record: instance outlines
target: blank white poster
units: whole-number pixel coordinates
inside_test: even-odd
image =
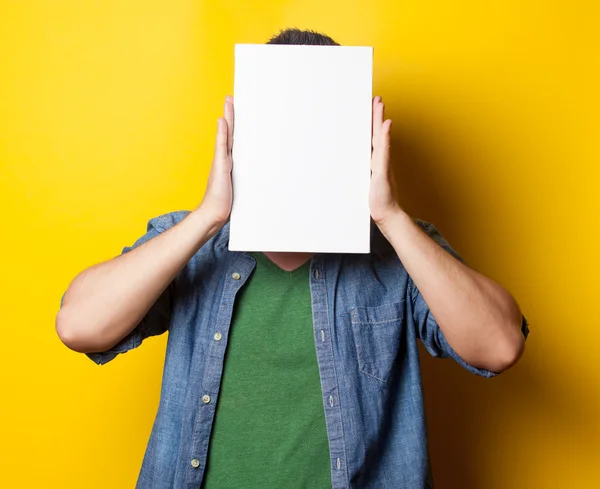
[[[233,205],[230,220],[229,251],[257,251],[370,253],[370,215],[368,201],[370,174],[372,108],[372,47],[237,44],[235,48],[235,70],[234,89],[235,127],[233,151]]]

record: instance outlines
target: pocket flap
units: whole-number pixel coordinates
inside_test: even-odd
[[[350,310],[352,324],[380,324],[397,321],[403,319],[404,309],[404,302],[403,302],[385,304],[377,306],[365,307],[355,307]]]

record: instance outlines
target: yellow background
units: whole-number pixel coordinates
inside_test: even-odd
[[[144,233],[147,219],[160,213],[197,206],[203,195],[222,98],[233,88],[233,43],[265,41],[280,28],[292,26],[322,30],[343,44],[375,46],[374,89],[385,98],[393,125],[393,148],[401,201],[412,214],[434,222],[470,264],[501,282],[515,294],[533,329],[523,361],[513,370],[490,382],[469,375],[451,362],[423,358],[433,469],[439,489],[600,488],[600,354],[598,218],[599,202],[598,9],[592,1],[364,1],[0,0],[0,177],[2,282],[0,449],[0,486],[4,488],[133,488],[157,406],[166,337],[148,339],[144,346],[101,368],[63,346],[53,330],[61,295],[77,271],[111,257]]]

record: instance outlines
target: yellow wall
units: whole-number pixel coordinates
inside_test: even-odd
[[[0,0],[0,178],[2,283],[0,445],[0,486],[8,488],[132,488],[135,482],[157,405],[166,337],[154,338],[103,368],[66,349],[55,334],[53,322],[62,293],[78,270],[113,256],[143,233],[149,217],[172,210],[195,207],[203,195],[222,98],[232,90],[234,42],[263,42],[280,27],[297,26],[323,30],[345,45],[375,45],[374,90],[385,98],[394,122],[394,148],[402,202],[412,213],[434,222],[472,265],[503,283],[517,296],[533,328],[524,361],[512,371],[489,382],[471,376],[450,362],[425,359],[424,368],[433,465],[438,487],[463,489],[600,488],[600,408],[599,235],[598,62],[597,9],[592,1],[561,2],[550,0],[359,1],[41,0]]]

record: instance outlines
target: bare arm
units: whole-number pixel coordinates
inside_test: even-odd
[[[129,252],[84,270],[72,282],[65,293],[63,304],[56,317],[56,331],[63,343],[75,351],[87,353],[108,350],[131,332],[191,258],[228,220],[232,202],[231,179],[231,154],[233,131],[233,101],[228,97],[225,107],[225,118],[220,118],[215,149],[215,155],[205,196],[201,205],[176,225]]]
[[[500,372],[512,366],[520,357],[524,348],[524,337],[521,331],[522,321],[521,311],[513,297],[500,285],[457,260],[426,235],[420,228],[399,206],[394,195],[389,157],[391,120],[385,120],[383,104],[379,96],[373,100],[373,151],[371,165],[370,207],[373,220],[390,243],[426,302],[448,342],[460,357],[469,364],[495,372]]]
[[[471,365],[499,373],[513,365],[520,357],[524,348],[524,338],[521,331],[522,317],[520,309],[511,294],[494,281],[460,262],[436,243],[406,214],[400,210],[388,218],[380,228],[397,253],[404,266],[421,293],[448,342],[460,357]]]
[[[176,225],[135,249],[106,262],[95,265],[85,270],[76,277],[67,290],[62,307],[57,315],[56,327],[59,337],[71,349],[82,352],[102,351],[111,347],[132,331],[183,267],[202,245],[215,233],[215,229],[202,209],[197,209]]]

